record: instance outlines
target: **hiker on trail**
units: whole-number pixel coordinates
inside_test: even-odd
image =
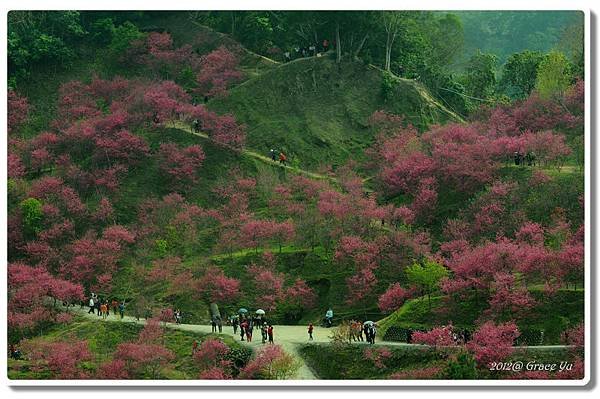
[[[514,161],[514,163],[517,167],[520,163],[520,154],[517,150],[513,155]]]
[[[326,39],[324,39],[322,43],[323,52],[327,52],[329,49],[329,41]]]
[[[271,149],[269,153],[270,154],[270,158],[275,162],[277,159],[277,154],[275,150],[273,149]]]
[[[10,353],[10,357],[15,360],[20,360],[22,355],[20,350],[16,348],[14,344],[11,344],[10,347],[9,351]]]
[[[253,331],[254,327],[252,319],[250,319],[247,325],[246,333],[247,341],[247,342],[251,342],[252,340]]]
[[[181,324],[182,318],[181,312],[178,308],[174,313],[176,324]]]
[[[248,325],[247,321],[245,319],[241,322],[240,327],[241,342],[242,341],[244,341],[244,337],[246,332],[246,329]]]
[[[263,324],[261,328],[262,342],[264,344],[266,343],[268,335],[267,326],[266,324]]]
[[[107,319],[106,318],[108,314],[108,307],[106,303],[102,303],[104,304],[101,304],[100,308],[102,315],[103,319]]]
[[[269,344],[273,344],[274,343],[273,336],[273,327],[270,323],[267,330]]]
[[[375,344],[375,339],[377,331],[377,327],[376,324],[373,324],[371,327],[372,331],[371,332],[371,343],[374,344]]]
[[[95,306],[97,311],[97,315],[100,316],[102,316],[101,309],[101,304],[102,300],[99,298],[98,297],[95,301]]]
[[[530,166],[536,166],[536,156],[535,152],[529,152],[528,155],[530,156],[531,162]]]
[[[308,330],[309,340],[312,341],[313,339],[313,332],[314,328],[312,323],[309,323]]]
[[[239,321],[238,318],[234,317],[232,321],[233,330],[233,334],[235,335],[237,334],[237,330],[239,325]]]
[[[119,303],[116,299],[113,299],[111,303],[111,306],[113,310],[113,314],[116,316],[117,314]]]
[[[222,321],[220,317],[218,315],[217,317],[217,322],[218,332],[221,333],[222,333]]]
[[[332,326],[333,312],[334,311],[330,308],[329,308],[326,313],[325,316],[325,323],[328,328]]]
[[[93,295],[93,293],[91,298],[90,296],[89,303],[89,309],[88,314],[92,313],[92,315],[95,311],[95,304]]]
[[[195,133],[199,133],[200,131],[200,124],[198,120],[199,119],[195,119],[192,124],[193,130]]]
[[[284,55],[284,61],[287,62],[291,61],[291,56],[289,51],[285,51],[283,55]]]
[[[217,324],[215,319],[214,318],[211,320],[212,332],[212,333],[216,333],[217,329]]]
[[[285,167],[287,159],[286,155],[282,152],[280,152],[279,157],[279,161],[281,165],[282,163]]]
[[[192,346],[192,355],[193,355],[197,352],[198,348],[198,344],[197,340],[194,340]]]
[[[376,328],[375,324],[365,324],[364,327],[365,335],[368,343],[373,344],[375,343],[376,329]]]
[[[124,318],[124,314],[125,304],[124,302],[121,302],[118,307],[119,309],[120,318],[122,319]]]
[[[525,159],[527,163],[527,166],[535,166],[535,154],[532,152],[527,152]]]
[[[309,52],[314,56],[316,56],[316,46],[312,45],[310,46],[309,47]]]
[[[363,342],[363,324],[362,322],[358,322],[357,329],[358,334],[358,338],[360,342]]]
[[[153,121],[155,124],[159,124],[160,123],[160,119],[157,113],[155,113],[153,117]]]

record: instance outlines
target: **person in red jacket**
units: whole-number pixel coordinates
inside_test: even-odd
[[[279,162],[285,166],[286,164],[287,159],[286,155],[282,152],[280,152],[279,157]]]
[[[274,343],[273,338],[273,326],[269,324],[268,328],[267,330],[269,343],[272,344]]]
[[[313,339],[313,330],[314,328],[312,323],[310,323],[308,327],[309,340],[312,341]]]

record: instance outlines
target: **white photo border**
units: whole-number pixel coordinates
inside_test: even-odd
[[[550,387],[585,387],[593,380],[591,366],[593,341],[591,336],[592,314],[591,233],[592,229],[591,210],[592,204],[591,97],[591,17],[590,2],[580,1],[551,1],[531,0],[525,3],[513,0],[480,2],[471,0],[456,2],[444,2],[440,0],[428,0],[395,2],[390,0],[352,1],[326,1],[306,0],[302,2],[284,4],[271,0],[255,0],[249,5],[240,0],[227,2],[211,0],[195,1],[186,0],[166,3],[169,9],[157,0],[136,0],[124,2],[116,0],[79,2],[72,0],[60,0],[49,3],[33,0],[5,0],[0,6],[0,51],[2,55],[1,74],[3,81],[0,90],[0,97],[7,99],[7,13],[11,10],[132,10],[211,10],[285,9],[296,10],[360,10],[383,9],[460,11],[465,10],[529,10],[544,11],[557,10],[580,11],[584,14],[585,36],[584,40],[585,50],[585,224],[585,350],[585,378],[580,380],[317,380],[183,380],[12,380],[8,378],[6,355],[0,356],[0,365],[4,384],[12,387],[55,386],[101,387],[105,386],[134,387],[146,386],[181,387],[241,387],[245,386],[268,387],[412,387]],[[1,164],[0,169],[0,197],[3,201],[0,213],[0,220],[6,233],[7,225],[7,147],[5,141],[0,147]],[[7,295],[0,295],[0,315],[2,327],[2,348],[7,354]],[[7,235],[0,233],[0,248],[4,270],[0,275],[1,287],[7,287]],[[3,99],[0,103],[0,120],[2,128],[7,126],[7,103]]]

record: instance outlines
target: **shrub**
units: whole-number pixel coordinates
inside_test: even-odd
[[[472,355],[467,352],[461,352],[454,358],[449,361],[444,370],[443,373],[444,378],[449,379],[455,380],[472,379],[476,379],[477,377],[476,363]]]

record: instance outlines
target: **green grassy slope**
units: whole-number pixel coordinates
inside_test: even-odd
[[[353,61],[344,61],[338,65],[329,55],[324,57],[314,57],[296,60],[279,66],[232,89],[226,98],[210,100],[209,107],[221,113],[233,113],[238,120],[248,125],[248,146],[265,154],[273,147],[288,153],[292,162],[314,170],[326,165],[339,166],[350,158],[359,159],[373,140],[372,132],[367,128],[368,119],[374,111],[384,109],[406,117],[407,121],[421,128],[433,123],[441,123],[459,118],[436,102],[419,83],[392,77],[392,88],[388,95],[382,94],[383,72],[377,68]]]
[[[310,344],[301,346],[299,352],[311,369],[319,379],[391,379],[396,373],[409,372],[416,372],[416,376],[420,371],[431,370],[428,377],[415,377],[419,379],[444,379],[448,360],[453,358],[455,353],[460,352],[460,348],[446,348],[442,350],[419,346],[387,346],[391,356],[381,361],[381,365],[377,366],[364,355],[374,348],[367,345],[333,345]],[[522,350],[516,350],[508,361],[513,361],[546,363],[558,363],[572,357],[565,348],[531,348]],[[511,373],[491,372],[479,369],[476,374],[478,379],[496,379],[505,378]],[[396,376],[395,378],[409,378]]]
[[[93,359],[84,363],[84,369],[91,371],[95,370],[103,363],[112,359],[112,355],[120,343],[132,341],[136,341],[143,326],[138,324],[125,322],[98,322],[81,317],[77,317],[72,323],[65,325],[55,325],[40,337],[33,338],[34,341],[40,339],[47,341],[87,340]],[[178,330],[167,328],[165,332],[164,346],[173,352],[176,358],[171,367],[164,370],[163,378],[170,379],[196,379],[199,372],[198,366],[194,363],[190,353],[194,339],[200,342],[211,336],[194,332]],[[47,370],[41,372],[31,368],[31,362],[25,358],[21,360],[8,359],[8,378],[13,379],[40,379],[49,378]],[[218,336],[242,357],[247,359],[252,352],[249,348],[243,347],[229,336]]]
[[[297,314],[291,309],[283,308],[275,314],[268,315],[278,323],[293,324],[320,323],[328,307],[332,306],[335,312],[337,320],[348,318],[366,318],[376,319],[382,316],[374,301],[366,307],[361,305],[349,306],[345,304],[347,288],[345,279],[353,274],[353,270],[337,268],[331,261],[332,254],[326,254],[322,248],[315,248],[314,252],[308,249],[285,247],[280,254],[276,249],[271,249],[277,260],[277,271],[285,274],[291,284],[297,277],[305,280],[318,296],[317,306],[313,309]],[[247,271],[247,265],[260,262],[262,254],[261,250],[257,255],[253,250],[245,253],[240,253],[233,257],[223,256],[213,258],[212,262],[224,270],[227,275],[235,276],[242,281],[242,291],[247,295],[240,300],[240,304],[247,307],[260,306],[254,302],[255,297],[251,283],[251,277]],[[382,285],[388,285],[385,281]]]
[[[390,327],[394,327],[426,330],[434,327],[451,323],[457,328],[473,330],[481,313],[488,305],[484,302],[474,302],[466,301],[455,304],[446,303],[445,297],[439,296],[431,298],[431,310],[426,298],[421,298],[409,300],[399,309],[387,317],[378,322],[380,329],[378,334],[383,338]],[[542,290],[530,290],[538,304],[521,319],[516,322],[521,330],[544,330],[544,344],[560,344],[560,335],[564,330],[577,324],[583,320],[584,314],[584,292],[580,290],[560,290],[552,295],[546,295]]]
[[[216,31],[195,21],[194,16],[194,12],[184,11],[173,11],[164,13],[156,13],[153,18],[149,18],[141,28],[147,30],[154,28],[158,28],[170,33],[176,47],[188,44],[192,45],[194,49],[200,53],[205,53],[222,46],[232,49],[235,49],[240,56],[240,62],[241,68],[245,73],[247,78],[255,77],[275,67],[280,63],[255,53],[243,47],[236,41],[228,35]]]

